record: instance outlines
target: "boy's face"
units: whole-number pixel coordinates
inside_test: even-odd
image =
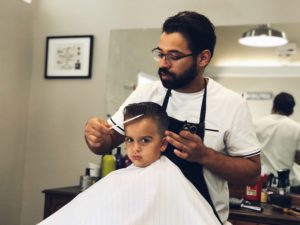
[[[165,150],[167,146],[167,142],[159,135],[157,126],[156,121],[150,118],[144,118],[130,122],[125,125],[125,143],[128,156],[134,165],[138,167],[145,167],[149,165],[160,158],[161,152]]]

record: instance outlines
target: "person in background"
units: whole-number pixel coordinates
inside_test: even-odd
[[[167,114],[160,105],[152,102],[132,103],[124,108],[124,120],[133,119],[124,125],[125,131],[125,142],[127,154],[132,161],[132,164],[126,168],[113,171],[83,192],[62,208],[40,223],[38,225],[58,225],[62,224],[83,225],[97,225],[102,224],[113,225],[188,225],[218,225],[220,224],[212,209],[208,203],[183,174],[180,169],[165,156],[161,156],[161,152],[165,151],[167,147],[167,143],[165,139],[165,132],[168,127],[168,118]]]
[[[229,194],[227,181],[248,184],[254,184],[260,173],[260,146],[256,137],[251,115],[246,102],[240,95],[222,86],[211,78],[204,76],[204,72],[213,55],[216,41],[214,26],[207,17],[196,12],[184,11],[170,17],[164,22],[158,46],[151,50],[158,65],[158,73],[160,80],[147,85],[139,86],[125,101],[114,115],[107,121],[100,118],[92,118],[85,124],[85,138],[88,146],[95,154],[104,154],[124,141],[124,128],[120,126],[113,130],[109,128],[115,124],[121,124],[123,120],[123,108],[129,104],[146,101],[150,101],[160,104],[168,113],[170,122],[169,129],[165,133],[166,139],[169,144],[163,154],[178,166],[184,174],[211,205],[222,223],[226,223],[229,213]]]
[[[273,104],[271,114],[265,117],[255,121],[255,126],[256,132],[258,139],[261,144],[262,148],[261,155],[261,159],[262,165],[266,167],[267,172],[271,173],[277,176],[277,171],[286,169],[291,170],[294,162],[300,165],[300,124],[293,120],[289,118],[294,112],[295,101],[292,95],[285,92],[281,92],[274,97]]]

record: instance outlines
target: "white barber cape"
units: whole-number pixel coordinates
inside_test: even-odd
[[[144,168],[139,168],[132,165],[124,169],[116,170],[100,180],[75,198],[61,209],[44,220],[38,225],[215,225],[220,224],[215,216],[211,207],[195,188],[184,176],[178,167],[163,155],[161,158],[149,166]]]

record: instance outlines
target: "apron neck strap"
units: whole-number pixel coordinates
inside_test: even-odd
[[[171,95],[171,89],[168,89],[163,102],[162,108],[166,111],[169,99],[169,98]]]
[[[202,102],[201,110],[200,114],[200,118],[198,128],[199,135],[202,139],[203,140],[204,140],[205,130],[205,124],[206,110],[206,106],[207,90],[207,83],[205,77],[204,79],[204,92]]]

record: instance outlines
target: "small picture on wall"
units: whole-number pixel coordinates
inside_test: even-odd
[[[50,36],[46,38],[46,51],[45,74],[45,78],[49,79],[54,78],[91,78],[92,62],[93,39],[93,35],[84,35],[80,36]]]

